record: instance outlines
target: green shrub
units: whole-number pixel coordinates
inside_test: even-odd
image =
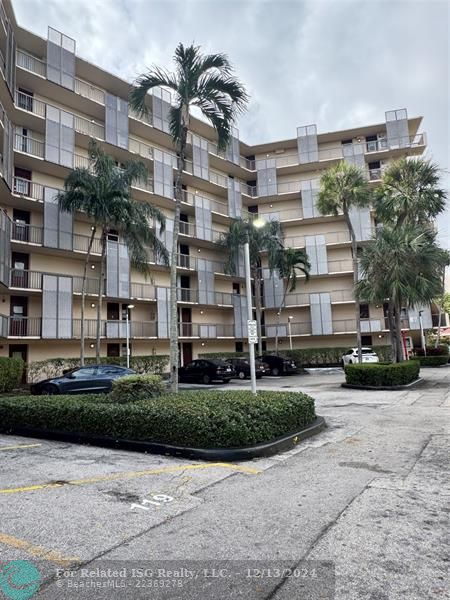
[[[30,363],[28,367],[28,381],[31,383],[37,382],[43,379],[56,377],[62,375],[63,371],[67,369],[72,369],[80,366],[80,362],[79,358],[54,358]],[[169,357],[166,355],[149,355],[147,356],[132,356],[130,359],[130,367],[141,374],[157,374],[162,375],[165,371],[169,362]],[[126,366],[126,357],[103,357],[99,359],[101,364],[114,364]],[[85,358],[85,364],[94,364],[97,362],[95,358]]]
[[[430,347],[426,346],[426,356],[447,356],[448,359],[449,351],[448,345],[444,344],[440,344],[437,348],[433,346]],[[425,352],[424,352],[423,348],[419,348],[415,350],[416,356],[425,356]]]
[[[162,378],[158,375],[128,375],[112,381],[112,390],[108,396],[108,401],[119,403],[123,403],[134,402],[140,400],[144,400],[160,396],[164,392],[165,388]]]
[[[210,353],[199,353],[198,356],[200,358],[221,359],[246,357],[250,356],[248,352],[214,352]]]
[[[249,391],[236,391],[207,390],[203,391],[183,391],[177,394],[166,394],[157,398],[125,404],[108,403],[107,396],[44,396],[0,397],[0,429],[6,431],[19,427],[70,432],[83,432],[115,438],[157,442],[202,448],[246,446],[269,441],[284,434],[297,431],[315,419],[314,399],[304,394],[295,392],[260,391],[256,397]]]
[[[10,392],[20,384],[24,368],[24,363],[22,359],[16,358],[0,357],[0,392]]]
[[[387,364],[380,363],[366,364],[358,364],[346,365],[345,370],[346,383],[353,385],[375,387],[394,386],[405,385],[414,381],[418,378],[420,370],[420,363],[416,359],[399,363]]]
[[[417,359],[420,363],[420,366],[427,367],[436,367],[447,364],[448,360],[448,355],[438,355],[430,356],[418,356]]]

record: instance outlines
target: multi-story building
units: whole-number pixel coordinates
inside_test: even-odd
[[[169,93],[159,90],[148,96],[149,116],[142,118],[132,112],[127,101],[131,84],[78,57],[75,40],[49,27],[47,41],[17,26],[10,0],[0,3],[0,157],[0,355],[22,355],[28,362],[55,357],[75,357],[79,354],[81,281],[92,225],[80,214],[73,216],[60,212],[54,198],[72,168],[88,165],[88,143],[92,137],[120,163],[133,157],[143,160],[150,176],[132,189],[137,200],[157,204],[167,216],[167,228],[162,238],[170,250],[173,218],[173,184],[176,156],[168,131]],[[312,265],[310,281],[301,281],[296,292],[288,295],[278,331],[280,348],[354,345],[355,326],[350,243],[343,216],[320,216],[315,204],[321,172],[338,161],[345,160],[361,166],[375,186],[389,161],[403,156],[420,155],[425,149],[425,134],[419,132],[421,118],[408,118],[405,109],[388,111],[384,122],[342,131],[317,133],[316,125],[299,126],[291,139],[250,146],[239,139],[237,129],[227,152],[218,152],[213,129],[202,120],[192,119],[179,245],[179,328],[182,363],[204,352],[245,350],[246,314],[244,272],[232,277],[224,272],[224,257],[215,244],[233,219],[254,212],[266,219],[280,219],[287,246],[306,249]],[[169,273],[167,267],[152,263],[150,279],[130,269],[127,250],[113,230],[107,242],[107,274],[103,283],[102,354],[113,356],[123,353],[126,313],[130,318],[131,350],[134,355],[163,354],[168,353],[168,323]],[[95,237],[89,268],[86,309],[86,355],[93,357],[101,241]],[[282,283],[265,269],[263,342],[267,349],[273,348]],[[388,343],[383,306],[361,306],[364,345]],[[369,240],[375,222],[369,208],[351,213],[359,241]],[[404,328],[418,330],[417,310],[405,313]],[[432,327],[430,308],[424,312],[424,327]]]

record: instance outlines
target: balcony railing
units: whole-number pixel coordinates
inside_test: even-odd
[[[225,325],[221,324],[213,325],[205,323],[199,323],[183,322],[179,324],[179,336],[182,337],[206,339],[226,338],[227,337],[234,338],[234,325]]]
[[[286,295],[285,306],[288,307],[306,305],[310,305],[310,293],[290,293]],[[330,294],[331,302],[334,303],[346,302],[350,302],[354,301],[353,293],[351,289],[347,290],[334,290],[327,292]]]
[[[215,305],[232,306],[232,294],[225,292],[214,292],[210,295],[206,293],[206,300],[203,300],[203,295],[197,289],[185,288],[177,288],[177,298],[179,302],[199,304],[210,305]]]
[[[16,133],[14,137],[14,150],[21,152],[41,158],[44,158],[44,150],[45,146],[44,142],[28,136],[21,135]]]
[[[21,317],[11,316],[7,318],[7,324],[6,329],[8,337],[41,337],[41,317]]]
[[[105,105],[105,92],[101,89],[89,83],[79,79],[75,77],[75,87],[74,91],[78,94],[100,104]]]
[[[74,129],[78,132],[101,140],[105,140],[105,129],[104,125],[80,116],[74,114]]]
[[[128,113],[130,118],[135,120],[140,121],[148,125],[153,126],[153,118],[152,113],[150,109],[148,109],[148,111],[145,115],[141,115],[136,111],[129,105]]]
[[[42,77],[46,78],[46,63],[42,60],[18,49],[16,53],[16,60],[17,66],[34,73]]]
[[[153,159],[153,146],[130,137],[129,140],[129,151],[133,153],[137,154],[145,158]]]
[[[11,269],[10,274],[10,288],[25,289],[42,290],[42,279],[43,273],[41,272],[27,270],[21,269]]]
[[[46,106],[45,102],[35,98],[31,95],[21,91],[16,90],[15,99],[15,103],[17,107],[21,109],[34,114],[40,117],[45,118],[46,114]]]
[[[11,238],[13,241],[33,244],[38,245],[45,245],[45,235],[43,227],[29,225],[27,224],[13,223]],[[87,253],[90,242],[90,236],[74,233],[72,236],[72,246],[69,250],[77,251]],[[101,254],[101,242],[100,238],[94,238],[91,249],[91,254]],[[58,235],[58,231],[54,229],[51,233]]]

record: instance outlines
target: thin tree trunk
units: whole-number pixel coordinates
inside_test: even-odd
[[[253,273],[255,292],[255,308],[257,325],[258,337],[258,352],[261,356],[263,352],[262,347],[262,334],[261,315],[262,311],[261,309],[262,305],[261,298],[261,268],[256,268]]]
[[[404,358],[403,338],[401,328],[401,305],[397,305],[395,308],[395,320],[396,326],[397,358],[397,362],[403,362]]]
[[[394,306],[391,300],[388,304],[388,320],[390,336],[391,350],[391,359],[392,363],[397,362],[397,341],[396,328],[394,314]]]
[[[100,271],[98,281],[98,294],[97,311],[96,334],[96,362],[100,363],[101,337],[102,308],[103,300],[103,292],[105,276],[105,267],[106,245],[106,228],[102,229],[101,241],[102,253],[101,251]]]
[[[90,239],[84,266],[81,295],[81,310],[80,314],[81,318],[80,327],[80,363],[83,367],[85,363],[85,329],[84,325],[85,305],[86,285],[87,273],[88,265],[91,254],[92,247],[96,231],[94,226],[92,232]]]
[[[275,349],[277,356],[278,354],[278,330],[280,326],[281,322],[281,314],[285,304],[288,286],[289,284],[289,278],[284,287],[284,290],[283,297],[278,310],[277,313],[277,324],[276,328]]]
[[[358,266],[357,245],[355,233],[350,219],[347,207],[344,205],[344,215],[348,229],[351,241],[353,274],[354,288],[355,289],[359,279]],[[360,316],[360,304],[359,299],[355,297],[355,309],[356,331],[356,337],[358,352],[358,362],[362,363],[361,321]]]
[[[438,321],[437,334],[435,344],[435,348],[438,348],[440,343],[440,335],[441,323],[442,309],[442,305],[443,304],[439,303]]]
[[[174,393],[178,393],[178,369],[179,359],[178,336],[178,316],[177,293],[177,262],[178,246],[179,228],[182,197],[183,189],[182,191],[183,172],[185,168],[187,135],[187,126],[183,125],[178,151],[179,152],[177,173],[175,183],[175,211],[173,233],[173,240],[171,252],[170,277],[170,366],[171,388]]]

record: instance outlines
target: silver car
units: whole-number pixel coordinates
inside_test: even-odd
[[[379,363],[379,357],[373,349],[369,347],[362,347],[362,363]],[[350,364],[358,363],[358,348],[350,348],[342,357],[342,362],[343,366]]]

